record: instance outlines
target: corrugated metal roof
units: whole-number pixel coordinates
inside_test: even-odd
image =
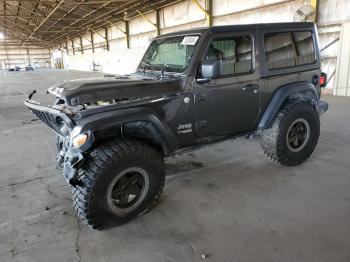
[[[96,31],[112,25],[118,22],[130,19],[139,15],[138,11],[145,13],[162,7],[178,1],[179,0],[6,0],[2,0],[0,4],[0,32],[3,32],[12,42],[21,45],[27,43],[43,45],[47,46],[58,45],[67,39],[71,39],[87,33]]]

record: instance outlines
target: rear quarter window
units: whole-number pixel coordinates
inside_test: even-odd
[[[273,70],[294,67],[315,63],[316,61],[316,57],[314,45],[313,40],[313,36],[311,31],[296,31],[294,32],[281,32],[271,33],[265,34],[264,39],[264,48],[266,61],[268,70]]]

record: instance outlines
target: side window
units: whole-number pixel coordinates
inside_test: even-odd
[[[208,64],[215,67],[216,71],[215,75],[216,77],[246,73],[252,71],[252,42],[251,37],[247,36],[238,36],[236,37],[219,38],[212,41],[204,58],[203,64]]]
[[[296,49],[297,57],[296,64],[299,65],[309,64],[314,63],[316,59],[313,41],[312,33],[309,31],[306,31],[302,32],[293,32],[293,36],[296,44]]]
[[[313,42],[312,33],[309,31],[303,31],[301,32],[287,32],[266,34],[264,38],[265,56],[268,69],[271,70],[293,67],[302,65],[314,63],[315,61],[315,52]]]

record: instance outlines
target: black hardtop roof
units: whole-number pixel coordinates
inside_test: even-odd
[[[283,23],[271,23],[249,24],[226,25],[219,26],[203,27],[195,28],[187,30],[183,30],[170,33],[158,36],[157,38],[159,38],[178,35],[181,34],[190,34],[210,32],[213,33],[218,33],[234,31],[250,30],[259,29],[277,29],[300,28],[312,28],[314,27],[314,23],[308,22],[287,22]]]

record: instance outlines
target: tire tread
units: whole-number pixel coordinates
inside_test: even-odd
[[[73,206],[78,217],[85,223],[92,228],[97,229],[103,227],[104,222],[101,214],[96,213],[92,204],[94,202],[95,198],[94,190],[101,177],[104,175],[104,170],[114,164],[125,161],[135,160],[135,155],[139,160],[141,156],[147,159],[152,159],[161,175],[160,180],[160,185],[159,189],[153,197],[145,209],[140,212],[142,214],[147,212],[155,206],[159,200],[165,183],[165,174],[163,156],[153,148],[142,142],[135,140],[117,139],[113,139],[101,145],[95,149],[88,155],[86,160],[79,172],[79,185],[73,188],[72,192]],[[124,224],[124,222],[119,223],[117,222],[112,225]]]

